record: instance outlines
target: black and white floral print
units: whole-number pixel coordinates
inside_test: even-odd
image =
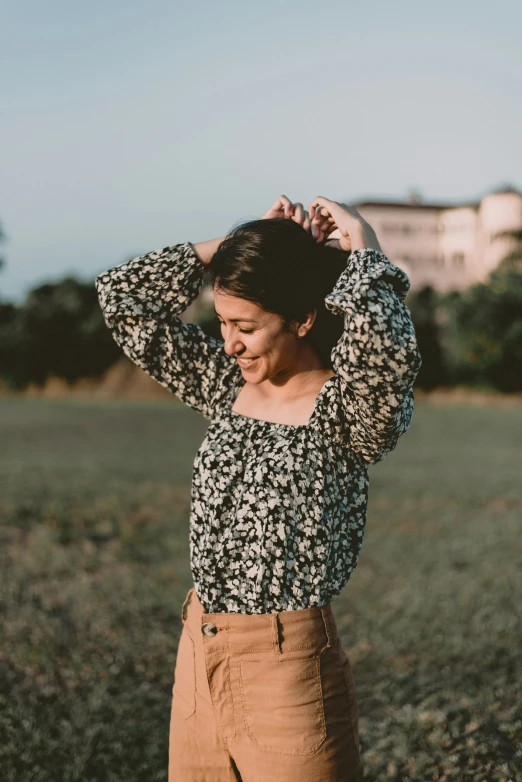
[[[368,467],[384,459],[410,425],[414,401],[412,385],[422,363],[409,310],[403,302],[411,284],[405,272],[390,262],[383,253],[372,249],[354,250],[324,305],[344,318],[344,331],[332,352],[334,375],[325,382],[316,400],[314,412],[306,425],[279,424],[248,417],[230,410],[245,380],[235,359],[225,353],[223,340],[206,335],[198,324],[184,323],[179,316],[201,291],[205,270],[190,241],[158,250],[119,265],[97,276],[95,283],[105,320],[119,346],[135,363],[209,421],[206,435],[195,457],[192,477],[190,527],[190,557],[194,587],[206,612],[265,613],[323,605],[340,593],[356,567],[364,533],[369,486]]]

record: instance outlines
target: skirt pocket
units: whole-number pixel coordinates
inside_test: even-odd
[[[263,751],[291,755],[305,755],[314,753],[326,739],[326,728],[321,680],[321,656],[312,656],[304,658],[257,660],[242,659],[238,663],[245,729],[251,740]]]
[[[179,642],[174,672],[173,697],[173,709],[178,712],[186,719],[194,713],[196,708],[195,691],[196,680],[195,671],[195,649],[194,642],[184,624]]]

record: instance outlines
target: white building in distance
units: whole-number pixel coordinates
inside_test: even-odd
[[[424,203],[414,191],[405,202],[365,201],[353,204],[364,218],[370,223],[376,232],[383,251],[392,262],[406,271],[411,280],[411,291],[429,284],[440,292],[465,288],[474,283],[483,282],[488,275],[515,246],[515,240],[496,236],[501,232],[522,229],[522,193],[510,186],[490,192],[477,202],[458,204]]]

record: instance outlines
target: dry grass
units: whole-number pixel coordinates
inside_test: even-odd
[[[124,782],[166,780],[168,727],[173,668],[180,628],[179,608],[191,581],[188,559],[188,519],[192,462],[207,423],[194,412],[172,403],[91,402],[7,398],[1,404],[0,596],[2,613],[0,656],[0,764],[3,782]],[[361,742],[367,780],[522,780],[521,614],[520,538],[522,509],[522,486],[520,481],[522,409],[418,405],[412,427],[391,456],[371,469],[370,500],[366,535],[357,571],[333,606],[344,644],[352,663],[359,697]]]

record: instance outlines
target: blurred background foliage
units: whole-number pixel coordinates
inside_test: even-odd
[[[410,292],[406,299],[415,327],[423,362],[415,386],[428,391],[443,386],[467,385],[475,388],[509,393],[522,391],[522,231],[509,232],[518,240],[518,245],[483,282],[462,290],[439,293],[431,285]],[[0,286],[0,378],[6,388],[12,391],[22,390],[29,384],[43,385],[52,375],[71,383],[82,378],[97,378],[121,358],[121,352],[106,327],[93,283],[86,283],[69,276],[55,282],[47,282],[31,289],[19,305],[3,300]],[[207,334],[220,337],[220,329],[211,302],[199,307],[194,319]],[[0,227],[0,243],[5,244],[5,235]],[[5,262],[0,256],[0,270]]]

